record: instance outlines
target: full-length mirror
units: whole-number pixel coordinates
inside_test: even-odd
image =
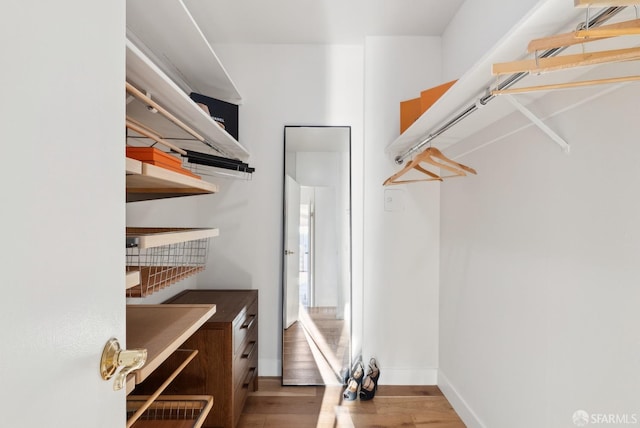
[[[282,382],[286,385],[321,385],[342,383],[350,367],[351,323],[351,234],[350,148],[351,129],[347,126],[285,126],[284,150],[283,265],[283,330]]]

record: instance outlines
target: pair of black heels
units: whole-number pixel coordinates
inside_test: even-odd
[[[343,395],[343,399],[347,401],[353,401],[359,396],[360,400],[365,401],[373,399],[376,393],[378,380],[380,375],[380,371],[375,358],[371,358],[369,364],[369,369],[365,377],[363,362],[359,361],[354,366]]]

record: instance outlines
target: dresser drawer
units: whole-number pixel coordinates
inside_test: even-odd
[[[244,350],[243,346],[247,337],[257,330],[258,316],[258,308],[257,301],[254,301],[240,316],[233,326],[233,343],[234,355],[237,355]]]
[[[234,400],[233,402],[235,419],[233,424],[236,425],[241,413],[247,398],[249,392],[254,390],[255,380],[258,372],[257,367],[250,367],[246,376],[237,387],[234,392]]]
[[[257,367],[258,355],[258,330],[254,329],[246,339],[243,346],[234,359],[233,368],[233,383],[235,389],[246,379],[247,374],[251,367]]]

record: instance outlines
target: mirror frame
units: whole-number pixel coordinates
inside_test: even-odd
[[[287,217],[287,202],[286,198],[287,176],[287,128],[328,128],[332,129],[341,128],[347,130],[348,178],[348,208],[349,212],[348,231],[349,252],[348,257],[348,288],[349,312],[345,317],[348,321],[348,345],[346,353],[346,367],[342,367],[339,372],[335,373],[337,381],[343,384],[347,381],[352,363],[353,339],[353,271],[353,217],[352,213],[353,205],[352,168],[352,130],[350,125],[285,125],[283,132],[282,202],[281,260],[281,334],[281,369],[283,385],[297,385],[293,383],[284,383],[284,377],[285,329],[287,322],[286,318],[286,270],[287,244],[286,239]]]

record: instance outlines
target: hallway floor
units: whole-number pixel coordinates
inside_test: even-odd
[[[280,378],[259,378],[259,390],[249,395],[237,428],[340,428],[389,427],[464,428],[465,426],[450,405],[437,386],[394,386],[380,385],[374,399],[370,401],[360,401],[342,402],[342,386],[304,386],[282,387]]]

